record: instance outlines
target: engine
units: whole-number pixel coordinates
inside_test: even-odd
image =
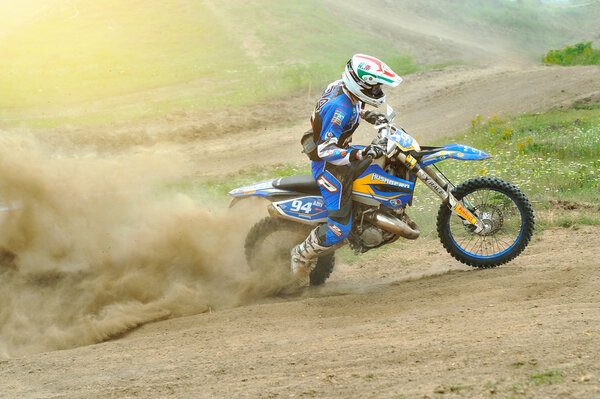
[[[420,232],[417,225],[404,214],[403,210],[396,214],[391,211],[385,211],[368,208],[356,212],[355,217],[355,222],[352,233],[349,238],[350,244],[357,253],[365,252],[369,250],[394,241],[400,237],[411,239],[419,238]]]
[[[373,226],[370,226],[363,229],[362,233],[360,235],[361,244],[368,248],[373,248],[378,246],[385,242],[386,240],[385,236],[387,232],[377,227]]]

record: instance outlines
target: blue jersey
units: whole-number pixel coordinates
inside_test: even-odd
[[[351,140],[351,136],[359,125],[360,102],[354,104],[344,91],[342,81],[338,80],[332,83],[326,88],[316,106],[311,119],[312,126],[319,157],[323,161],[314,161],[312,167],[314,172],[323,170],[325,161],[337,165],[344,165],[349,163],[355,150],[349,149],[348,146]]]

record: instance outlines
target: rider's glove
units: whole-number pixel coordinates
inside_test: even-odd
[[[371,144],[363,149],[360,153],[360,159],[363,159],[367,157],[374,159],[378,158],[386,153],[384,149],[384,148],[379,145],[375,144]]]
[[[361,115],[362,119],[371,124],[378,125],[376,124],[381,124],[387,122],[387,119],[384,114],[378,112],[372,111],[364,111]]]

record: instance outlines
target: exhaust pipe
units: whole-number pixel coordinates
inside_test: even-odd
[[[408,219],[408,223],[395,217],[379,212],[376,212],[365,215],[366,219],[373,224],[385,230],[408,239],[414,240],[420,236],[420,231],[417,225],[412,220]]]

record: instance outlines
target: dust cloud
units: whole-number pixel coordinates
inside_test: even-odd
[[[165,318],[201,313],[213,308],[235,306],[273,289],[253,280],[247,269],[241,249],[244,236],[257,214],[247,209],[208,211],[187,196],[165,188],[167,183],[185,173],[185,163],[160,154],[156,148],[140,148],[116,155],[93,153],[62,153],[28,134],[0,132],[0,199],[6,209],[0,212],[0,358],[5,358],[96,343],[120,335],[141,324]]]

